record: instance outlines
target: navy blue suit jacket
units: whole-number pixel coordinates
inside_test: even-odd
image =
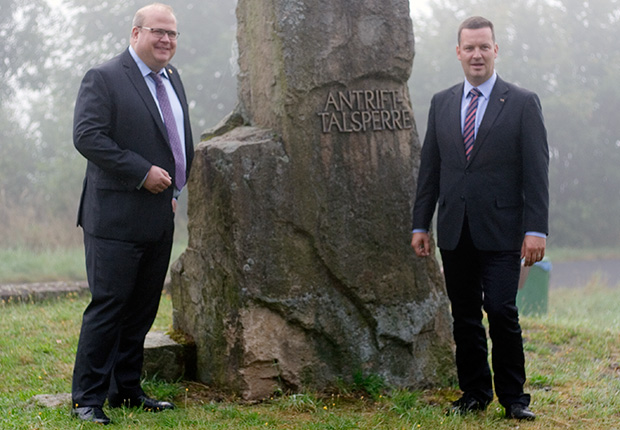
[[[469,160],[465,156],[460,117],[463,83],[454,86],[435,95],[432,100],[428,120],[428,126],[423,146],[413,216],[413,229],[429,229],[435,209],[438,204],[437,233],[438,247],[447,250],[455,249],[460,239],[463,223],[467,219],[476,249],[492,251],[520,250],[526,230],[548,234],[548,172],[549,152],[540,102],[536,94],[506,82],[498,77],[491,94]]]
[[[88,161],[78,215],[78,223],[88,233],[97,237],[136,242],[155,241],[172,232],[174,216],[172,209],[173,186],[158,194],[153,194],[143,188],[138,188],[152,165],[162,167],[174,178],[175,165],[166,130],[155,101],[131,54],[127,50],[120,55],[88,71],[84,77],[77,98],[74,115],[74,146]],[[194,154],[187,99],[177,70],[168,64],[167,69],[169,77],[183,108],[185,133],[185,144],[188,176]]]

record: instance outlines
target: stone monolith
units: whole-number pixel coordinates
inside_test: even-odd
[[[189,184],[189,245],[171,271],[175,329],[190,335],[196,343],[198,379],[251,400],[263,398],[276,391],[324,390],[339,381],[350,381],[355,374],[380,376],[388,386],[419,388],[447,381],[454,376],[449,305],[436,259],[417,259],[410,247],[410,216],[420,149],[407,84],[413,63],[414,43],[408,0],[239,0],[237,5],[239,66],[238,108],[215,129],[205,134],[198,148]]]

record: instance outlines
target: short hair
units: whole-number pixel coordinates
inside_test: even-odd
[[[140,27],[144,24],[146,17],[146,12],[150,9],[156,8],[163,9],[171,13],[176,18],[172,7],[168,5],[161,3],[154,3],[149,5],[148,5],[141,8],[136,12],[133,18],[132,25],[134,27]]]
[[[463,21],[460,25],[458,29],[457,42],[460,47],[461,35],[463,29],[474,29],[487,28],[487,27],[491,29],[493,42],[496,42],[493,23],[489,20],[480,16],[472,16]]]

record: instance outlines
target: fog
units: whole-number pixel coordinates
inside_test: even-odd
[[[542,101],[551,152],[550,177],[551,187],[550,246],[577,247],[617,247],[620,243],[620,224],[617,219],[620,208],[620,132],[620,90],[616,82],[620,68],[620,52],[615,45],[619,37],[620,6],[616,0],[589,2],[570,0],[536,1],[526,0],[411,0],[416,52],[410,84],[411,100],[421,141],[424,133],[429,102],[432,94],[464,79],[455,52],[458,22],[470,15],[483,15],[495,23],[499,54],[496,66],[501,77],[537,92]],[[79,245],[81,235],[74,222],[85,164],[71,143],[72,108],[82,75],[89,67],[121,52],[127,46],[133,12],[146,2],[36,0],[30,1],[0,0],[0,34],[3,39],[0,90],[0,238],[3,247],[22,246],[38,248]],[[191,117],[196,138],[234,108],[236,100],[235,2],[230,0],[190,1],[168,1],[175,8],[181,34],[174,62],[182,74],[191,106]]]

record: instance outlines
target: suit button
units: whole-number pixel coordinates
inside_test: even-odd
[[[462,195],[461,194],[460,198],[463,202],[465,199],[466,198]]]

